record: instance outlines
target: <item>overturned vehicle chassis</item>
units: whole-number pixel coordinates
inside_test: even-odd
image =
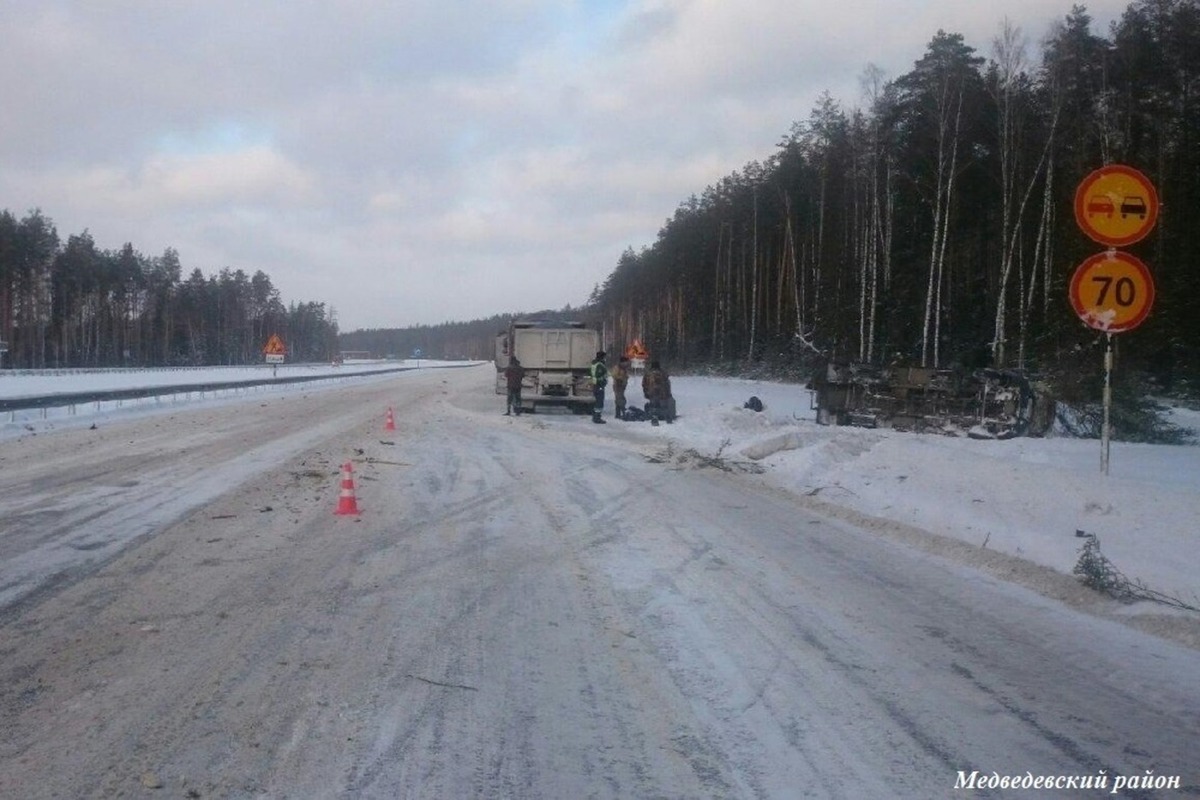
[[[829,425],[854,425],[864,427],[888,427],[899,430],[957,435],[965,434],[975,438],[1000,439],[1044,433],[1036,423],[1040,400],[1023,373],[1011,370],[983,369],[968,373],[952,370],[912,366],[880,366],[858,363],[828,363],[809,384],[817,423]]]

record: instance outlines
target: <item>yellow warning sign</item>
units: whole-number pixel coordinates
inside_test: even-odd
[[[286,355],[286,348],[281,338],[276,334],[272,334],[263,349],[263,354],[276,355]]]
[[[267,358],[268,363],[275,362],[281,362],[286,354],[286,348],[281,338],[277,334],[272,334],[263,349],[263,353]]]

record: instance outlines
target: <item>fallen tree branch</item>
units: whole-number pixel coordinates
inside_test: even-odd
[[[1149,588],[1142,581],[1129,579],[1101,552],[1098,536],[1077,529],[1075,535],[1086,540],[1080,552],[1080,557],[1073,571],[1086,586],[1123,602],[1149,601],[1189,611],[1200,612],[1200,607],[1189,604],[1180,599]]]
[[[474,691],[478,691],[477,687],[465,685],[447,683],[433,680],[418,675],[410,674],[406,674],[407,677],[433,685],[448,688],[453,688]]]

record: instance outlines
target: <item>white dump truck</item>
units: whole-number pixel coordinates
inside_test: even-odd
[[[504,372],[511,356],[515,356],[526,370],[522,393],[522,411],[534,411],[543,406],[564,406],[579,414],[591,413],[594,402],[590,377],[590,365],[597,351],[601,349],[600,332],[586,328],[583,323],[522,320],[512,323],[507,331],[500,333],[496,340],[496,393],[502,395],[508,393]]]

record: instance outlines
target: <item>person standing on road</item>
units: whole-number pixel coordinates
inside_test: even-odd
[[[614,392],[615,418],[624,420],[626,404],[625,393],[629,378],[630,359],[623,355],[619,359],[617,365],[611,370],[610,375],[612,379]]]
[[[521,393],[525,370],[517,358],[513,355],[504,371],[507,388],[507,404],[505,415],[521,415]]]
[[[605,389],[608,377],[608,370],[604,362],[606,355],[604,351],[597,351],[594,359],[590,366],[590,374],[592,382],[594,398],[593,423],[603,424],[602,412],[604,407]]]
[[[654,360],[642,378],[642,390],[647,402],[646,410],[650,416],[652,425],[657,425],[660,419],[665,419],[669,423],[673,422],[675,414],[675,405],[671,390],[670,379],[657,360]]]

